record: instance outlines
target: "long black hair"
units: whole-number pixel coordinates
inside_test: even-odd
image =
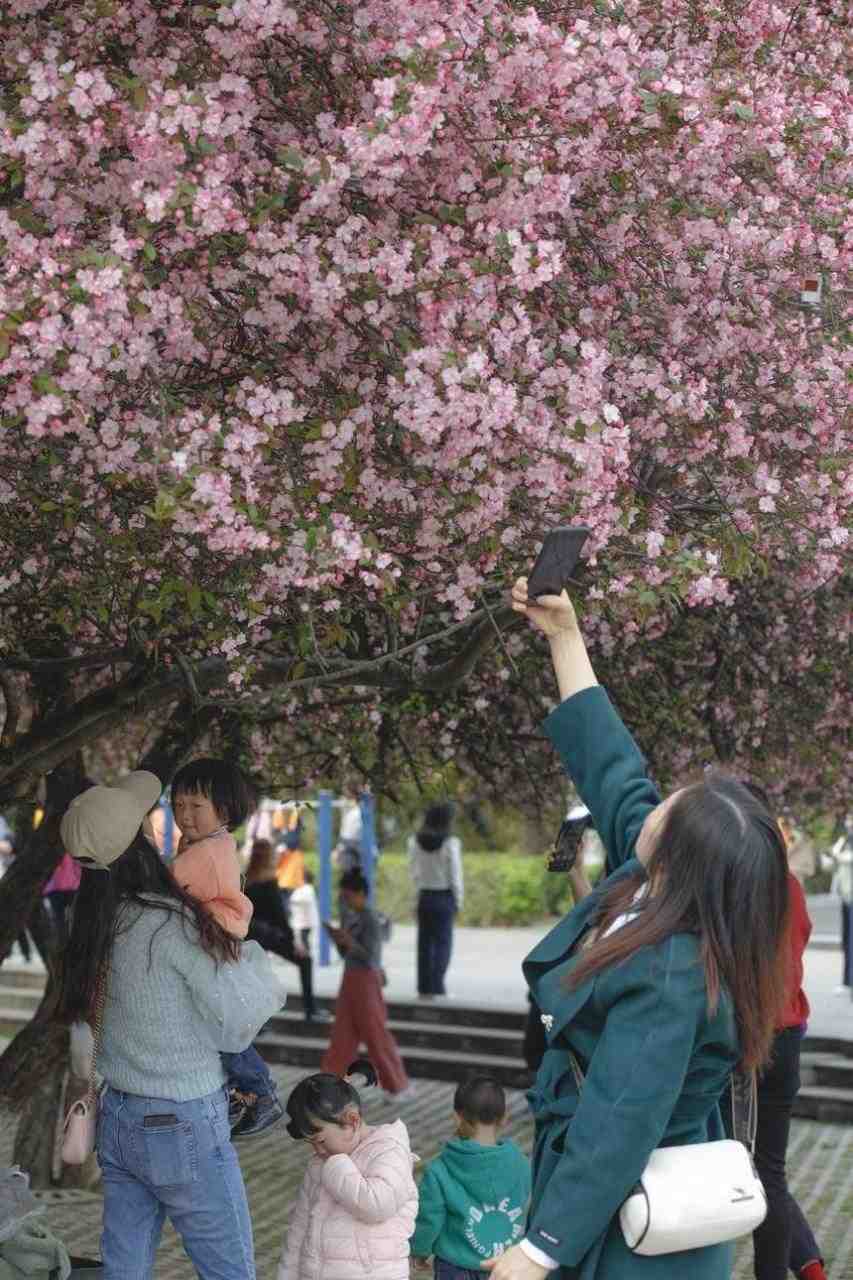
[[[140,829],[128,849],[105,870],[83,868],[80,887],[74,903],[71,927],[62,957],[58,1000],[54,1015],[61,1023],[92,1019],[98,982],[104,961],[110,956],[117,937],[127,924],[126,909],[133,904],[139,908],[163,910],[181,917],[190,930],[197,932],[199,945],[218,962],[236,960],[239,955],[239,941],[223,929],[206,909],[180,887],[156,849]],[[148,962],[153,960],[154,939]]]
[[[567,982],[573,989],[597,972],[620,963],[645,946],[654,945],[677,932],[692,932],[699,937],[710,1011],[716,1008],[723,985],[729,992],[735,1005],[744,1069],[758,1068],[768,1060],[777,1020],[784,1004],[787,972],[788,872],[786,848],[779,825],[754,790],[729,775],[714,770],[676,795],[665,814],[646,870],[652,890],[638,903],[631,905],[639,888],[646,883],[646,872],[622,879],[605,892],[596,917],[598,937],[581,955]],[[636,917],[606,937],[606,930],[622,913],[636,910]]]
[[[416,837],[418,843],[425,852],[435,852],[439,850],[451,832],[455,809],[454,805],[450,802],[433,805],[426,810],[421,828]]]

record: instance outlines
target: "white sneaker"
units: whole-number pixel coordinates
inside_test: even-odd
[[[851,992],[851,988],[845,985],[839,985],[833,991],[833,995],[836,997],[843,997],[841,996],[853,997],[853,992]]]
[[[401,1091],[394,1093],[387,1091],[383,1091],[383,1101],[387,1104],[391,1104],[395,1105],[411,1101],[416,1097],[417,1091],[414,1084],[410,1083],[406,1088]]]

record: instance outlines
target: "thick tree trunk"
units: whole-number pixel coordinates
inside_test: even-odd
[[[41,906],[42,888],[64,853],[59,830],[61,818],[70,802],[83,788],[85,780],[80,756],[74,756],[53,771],[46,779],[45,815],[39,828],[32,832],[0,882],[0,964],[8,956],[15,940]],[[49,969],[53,967],[55,943],[54,933],[45,917],[40,917],[35,926],[39,948]]]
[[[32,1021],[15,1036],[0,1057],[0,1097],[11,1109],[20,1111],[14,1158],[30,1176],[33,1188],[46,1188],[64,1180],[54,1158],[61,1125],[65,1075],[68,1065],[68,1029],[53,1022],[58,936],[42,898],[42,887],[63,854],[59,830],[60,819],[71,800],[82,789],[84,778],[80,757],[73,757],[47,778],[45,816],[40,826],[30,836],[0,883],[0,957],[5,959],[19,933],[28,928],[47,969],[45,995]],[[70,1185],[79,1186],[79,1171],[75,1171]]]
[[[36,1084],[21,1113],[15,1137],[13,1160],[28,1174],[33,1189],[48,1189],[54,1185],[54,1155],[63,1097],[64,1066],[58,1064]]]
[[[68,1033],[66,1028],[50,1023],[41,1023],[38,1035],[31,1038],[26,1053],[20,1056],[21,1069],[25,1070],[27,1059],[46,1051],[54,1062],[47,1074],[33,1073],[35,1081],[21,1111],[14,1143],[13,1161],[29,1174],[31,1187],[36,1191],[59,1186],[64,1188],[93,1189],[100,1182],[100,1171],[93,1155],[82,1167],[63,1165],[61,1159],[61,1140],[65,1114],[71,1103],[86,1093],[88,1083],[70,1075],[68,1068]]]

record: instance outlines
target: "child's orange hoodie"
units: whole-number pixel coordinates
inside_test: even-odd
[[[189,844],[177,856],[171,866],[172,873],[183,889],[202,904],[228,933],[245,939],[253,911],[253,904],[241,891],[240,865],[235,841],[228,831],[223,830]]]

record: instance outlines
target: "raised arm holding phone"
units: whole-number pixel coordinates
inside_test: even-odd
[[[547,1274],[570,1280],[729,1280],[734,1248],[731,1242],[650,1257],[632,1253],[619,1226],[619,1211],[656,1148],[722,1138],[720,1102],[733,1066],[758,1067],[767,1059],[785,977],[784,936],[788,905],[784,842],[773,818],[745,786],[729,776],[714,772],[662,799],[647,773],[644,759],[596,677],[567,592],[530,599],[526,579],[516,581],[511,604],[547,637],[562,702],[544,724],[605,846],[610,873],[528,955],[523,970],[546,1031],[547,1047],[531,1096],[536,1122],[532,1200],[525,1240],[485,1266],[496,1280],[540,1280]],[[585,1078],[577,1081],[573,1056]]]

